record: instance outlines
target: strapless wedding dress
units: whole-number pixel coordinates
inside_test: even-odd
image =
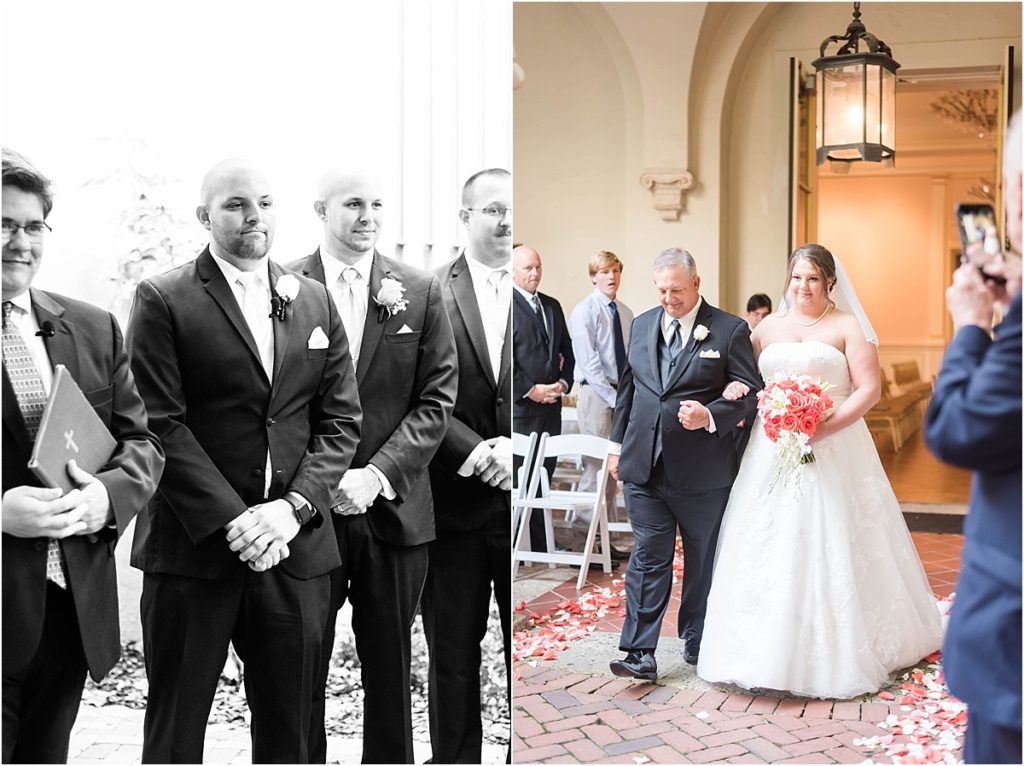
[[[914,664],[940,647],[942,636],[941,618],[900,509],[863,419],[812,446],[816,461],[802,466],[797,483],[779,484],[769,493],[775,473],[775,445],[765,436],[759,419],[755,424],[723,518],[697,671],[706,680],[825,698],[847,698],[878,690],[888,682],[892,672]],[[838,406],[852,391],[845,355],[825,342],[772,343],[762,351],[758,364],[765,379],[779,371],[809,374],[832,384],[830,395]]]

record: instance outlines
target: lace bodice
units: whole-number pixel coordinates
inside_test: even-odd
[[[779,371],[791,374],[801,373],[813,376],[831,384],[832,388],[829,392],[833,399],[848,397],[852,391],[852,387],[846,358],[844,354],[830,344],[820,341],[805,341],[801,342],[775,342],[763,349],[759,359],[759,366],[762,376],[766,379]]]

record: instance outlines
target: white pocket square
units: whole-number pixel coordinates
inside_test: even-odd
[[[403,326],[398,330],[396,334],[405,334],[414,332],[407,324],[403,324]]]
[[[720,354],[718,350],[711,349],[702,351],[699,354],[699,358],[718,359],[720,358]]]
[[[307,342],[307,349],[326,349],[329,345],[329,339],[319,325],[312,332]]]

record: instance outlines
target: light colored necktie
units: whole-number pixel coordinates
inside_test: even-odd
[[[261,363],[269,379],[272,375],[273,365],[273,331],[268,294],[255,272],[243,272],[238,275],[237,282],[243,287],[243,299],[242,306],[243,314],[256,343],[260,356]]]
[[[501,268],[491,272],[488,278],[488,284],[491,290],[497,310],[493,312],[494,329],[499,336],[503,336],[506,325],[511,296],[510,289],[510,272]]]
[[[366,313],[366,306],[363,301],[364,293],[362,277],[354,267],[346,267],[339,278],[341,290],[341,302],[340,311],[343,324],[348,338],[350,355],[355,363],[358,359]]]
[[[14,306],[9,300],[2,303],[2,335],[3,363],[15,393],[30,439],[34,441],[39,427],[47,398],[43,384],[24,339],[11,317]],[[65,590],[67,585],[61,562],[62,554],[57,539],[49,539],[47,551],[47,579]]]

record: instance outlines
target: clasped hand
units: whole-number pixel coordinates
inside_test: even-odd
[[[111,514],[109,498],[106,488],[96,477],[80,469],[74,461],[70,461],[67,468],[70,476],[79,487],[65,494],[58,488],[46,488],[27,486],[13,487],[2,495],[2,532],[21,538],[45,537],[61,539],[76,535],[84,535],[96,533],[109,523]]]
[[[563,384],[559,381],[551,384],[535,384],[527,394],[528,398],[535,402],[543,404],[551,404],[556,402],[561,398],[563,391]]]
[[[512,461],[511,440],[507,437],[499,436],[489,439],[484,442],[488,447],[479,458],[474,468],[474,474],[487,484],[505,491],[510,490],[512,485]]]
[[[379,477],[370,468],[357,468],[347,470],[340,481],[338,487],[339,496],[333,511],[341,515],[354,515],[365,513],[381,491],[382,487]]]
[[[250,507],[225,527],[230,549],[239,554],[239,558],[257,572],[267,571],[288,557],[289,553],[287,545],[298,533],[300,526],[294,515],[292,505],[286,500],[280,499]]]

